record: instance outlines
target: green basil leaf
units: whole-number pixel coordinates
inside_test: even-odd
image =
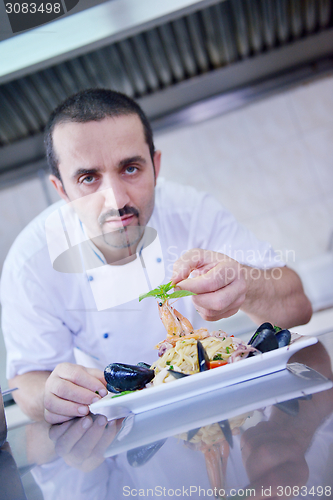
[[[145,294],[140,295],[139,297],[139,301],[143,300],[145,298],[149,297],[153,297],[157,298],[161,295],[161,291],[159,289],[155,289]]]
[[[168,299],[178,298],[187,296],[196,295],[198,295],[194,293],[189,291],[183,290],[179,290],[169,294],[168,295]]]
[[[162,300],[163,302],[168,299],[178,298],[193,295],[197,295],[194,293],[189,291],[183,290],[179,290],[170,294],[166,293],[173,288],[172,283],[171,281],[168,283],[160,286],[156,288],[145,294],[140,295],[139,297],[139,301],[143,300],[144,298],[151,297]]]
[[[172,283],[172,281],[170,281],[170,282],[164,285],[162,285],[158,288],[162,289],[164,293],[166,293],[171,289],[173,288]]]

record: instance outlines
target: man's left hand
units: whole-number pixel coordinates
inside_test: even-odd
[[[174,263],[172,282],[179,288],[193,292],[197,294],[192,299],[197,310],[204,320],[214,321],[234,315],[239,309],[245,301],[247,290],[247,284],[243,267],[235,260],[223,254],[213,251],[198,249],[193,249],[188,251],[179,259]]]

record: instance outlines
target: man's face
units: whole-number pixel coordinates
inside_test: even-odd
[[[153,165],[148,146],[145,140],[142,123],[136,114],[82,123],[69,122],[56,126],[53,135],[53,142],[62,182],[54,176],[49,177],[61,197],[72,204],[84,225],[89,236],[103,252],[113,252],[123,259],[134,252],[137,244],[152,213],[154,205],[154,196],[155,178]],[[160,167],[160,152],[156,152],[154,158],[156,178]]]

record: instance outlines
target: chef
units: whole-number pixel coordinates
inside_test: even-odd
[[[150,124],[139,106],[125,95],[104,89],[90,89],[70,97],[52,113],[45,132],[46,153],[51,171],[50,180],[62,200],[46,210],[27,226],[14,243],[4,265],[1,283],[2,311],[2,326],[7,349],[7,375],[11,387],[20,388],[14,394],[17,402],[31,418],[56,423],[88,414],[90,404],[107,394],[102,369],[111,362],[136,363],[140,361],[153,362],[157,354],[152,347],[166,336],[152,301],[138,301],[138,295],[171,279],[176,287],[194,292],[193,298],[182,299],[181,312],[197,325],[196,317],[211,321],[231,316],[241,309],[257,322],[269,321],[282,327],[289,327],[308,322],[312,311],[298,275],[283,264],[268,243],[259,241],[212,198],[189,187],[158,180],[161,164],[161,151],[155,151]]]

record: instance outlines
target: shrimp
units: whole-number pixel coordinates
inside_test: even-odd
[[[211,336],[206,328],[199,328],[201,329],[194,330],[188,334],[184,335],[178,335],[178,339],[176,335],[172,337],[168,337],[164,340],[158,343],[155,347],[155,349],[160,349],[165,343],[169,344],[167,346],[167,348],[174,347],[179,340],[179,336],[181,336],[183,341],[184,340],[192,339],[197,340],[202,340],[210,336]]]
[[[226,440],[224,440],[217,443],[212,444],[209,446],[202,449],[205,457],[207,471],[210,482],[213,489],[216,488],[217,490],[224,489],[225,485],[227,462],[229,454],[229,445]]]
[[[187,318],[186,318],[179,312],[170,305],[168,299],[163,302],[158,302],[158,309],[160,318],[167,332],[167,340],[175,336],[180,337],[191,334],[193,331],[193,327]]]

